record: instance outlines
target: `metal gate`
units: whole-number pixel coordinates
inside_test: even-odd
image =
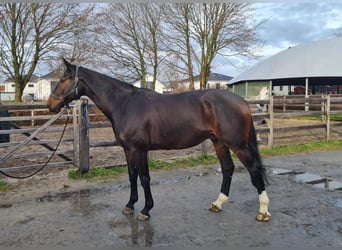
[[[73,110],[66,110],[56,115],[49,113],[45,105],[0,105],[0,111],[2,115],[0,117],[0,136],[3,140],[0,141],[0,169],[6,172],[21,171],[19,172],[33,171],[44,165],[54,151],[58,142],[68,117],[71,118],[65,128],[65,135],[61,140],[61,144],[54,156],[46,167],[57,167],[69,165],[73,166],[77,166],[78,161],[77,146],[74,139],[77,133],[77,111],[75,107]]]

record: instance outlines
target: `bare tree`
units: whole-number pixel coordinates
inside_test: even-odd
[[[153,78],[152,81],[152,85],[151,87],[154,91],[157,77],[160,61],[160,57],[159,53],[160,45],[161,29],[160,31],[161,23],[161,12],[160,5],[158,4],[147,3],[141,5],[141,10],[143,27],[147,30],[146,45],[147,50],[146,51],[147,57],[150,59],[148,64],[151,69]]]
[[[61,59],[62,57],[67,59],[74,63],[79,64],[100,70],[102,66],[99,60],[95,60],[93,59],[99,57],[100,49],[99,38],[99,32],[101,32],[94,21],[97,17],[97,13],[95,10],[95,4],[85,4],[87,5],[82,5],[81,10],[77,15],[77,22],[74,27],[71,28],[64,38],[63,44],[55,48],[54,53],[55,57],[49,57],[47,62],[50,66],[50,68],[55,69],[61,66]]]
[[[201,4],[195,4],[193,10],[190,15],[193,26],[193,37],[200,47],[201,51],[201,55],[198,59],[198,63],[200,64],[200,83],[201,89],[205,89],[209,77],[211,72],[211,66],[214,59],[218,54],[226,56],[239,55],[253,56],[254,49],[259,46],[260,41],[256,32],[257,28],[261,23],[254,23],[250,22],[251,9],[249,4],[239,3],[220,3],[210,4],[205,3]]]
[[[148,87],[146,79],[148,73],[152,71],[153,79],[152,88],[154,88],[157,76],[159,63],[158,57],[159,45],[160,10],[157,4],[147,3],[112,3],[107,6],[100,21],[100,25],[102,25],[102,32],[104,36],[103,43],[104,54],[109,60],[116,75],[122,75],[122,78],[129,76],[134,79],[140,79],[144,87]]]
[[[21,102],[22,94],[25,87],[34,72],[39,61],[46,60],[50,57],[52,53],[62,46],[65,46],[65,41],[68,39],[67,34],[75,30],[82,19],[80,19],[80,10],[79,5],[73,4],[50,4],[28,3],[8,3],[0,5],[0,41],[1,45],[0,50],[0,67],[3,73],[14,81],[16,90],[15,95],[15,101]]]
[[[193,74],[196,68],[200,75],[200,85],[201,89],[205,89],[211,72],[211,68],[213,61],[217,55],[222,55],[227,58],[237,55],[241,55],[254,57],[254,49],[259,47],[262,41],[258,38],[256,30],[261,23],[253,23],[252,16],[252,10],[249,4],[237,3],[182,3],[180,4],[170,4],[166,12],[166,16],[165,20],[172,28],[172,34],[166,40],[167,43],[172,43],[167,47],[170,48],[174,55],[180,57],[183,63],[179,65],[172,66],[176,69],[183,66],[188,72],[190,81],[192,84],[190,88],[193,89]]]
[[[163,34],[165,38],[166,49],[169,53],[169,58],[168,62],[175,71],[185,73],[183,74],[188,75],[190,83],[189,89],[194,91],[194,80],[193,57],[194,54],[191,42],[190,17],[190,11],[193,5],[188,3],[181,4],[175,3],[177,4],[167,4],[163,9],[164,18],[166,31]],[[172,63],[176,61],[176,64]]]

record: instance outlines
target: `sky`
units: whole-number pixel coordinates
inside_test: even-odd
[[[245,71],[259,61],[264,59],[292,46],[308,43],[321,40],[330,39],[336,37],[336,33],[339,29],[342,36],[342,1],[334,0],[332,1],[328,0],[324,1],[312,0],[310,2],[301,0],[281,1],[252,1],[252,6],[256,9],[254,17],[257,20],[267,20],[259,29],[258,33],[261,39],[265,41],[265,44],[258,53],[258,59],[251,59],[240,57],[230,58],[229,60],[222,58],[216,58],[212,67],[212,72],[228,75],[234,77]]]
[[[216,60],[212,71],[234,77],[246,70],[257,62],[275,54],[291,46],[308,43],[316,41],[330,39],[335,37],[339,30],[342,36],[342,2],[318,2],[312,1],[309,3],[291,1],[289,2],[278,2],[256,3],[252,4],[256,9],[254,19],[259,20],[266,19],[266,22],[262,25],[258,31],[259,36],[266,42],[259,55],[260,57],[256,60],[250,60],[241,57],[235,58],[232,61],[235,67],[229,64],[226,60],[221,58]]]

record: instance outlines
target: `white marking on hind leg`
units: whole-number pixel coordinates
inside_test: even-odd
[[[214,201],[211,205],[209,209],[212,210],[216,211],[218,212],[222,210],[222,206],[228,202],[229,198],[229,197],[222,193],[220,193],[216,201]]]
[[[259,202],[260,206],[259,209],[259,213],[257,217],[257,220],[267,221],[269,220],[271,215],[269,211],[268,210],[269,203],[269,199],[267,195],[266,191],[262,191],[262,192],[259,196]]]

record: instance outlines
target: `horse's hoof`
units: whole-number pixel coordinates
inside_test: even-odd
[[[260,213],[260,211],[256,217],[256,220],[262,222],[266,222],[270,221],[271,217],[272,216],[266,213]]]
[[[134,213],[134,209],[127,207],[125,207],[122,212],[123,215],[133,215]]]
[[[217,213],[222,211],[222,209],[221,209],[216,205],[215,204],[211,204],[209,208],[209,212],[210,211]]]
[[[150,219],[150,216],[144,214],[140,212],[137,217],[137,220],[140,221],[146,221]]]

